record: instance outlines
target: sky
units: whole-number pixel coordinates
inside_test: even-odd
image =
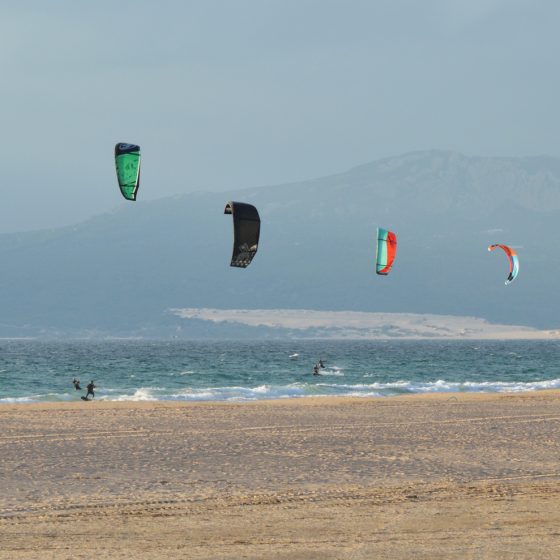
[[[560,155],[560,75],[558,71],[560,3],[555,0],[346,0],[136,0],[83,2],[74,0],[4,0],[0,5],[0,154],[0,233],[56,227],[78,222],[129,203],[120,198],[114,170],[113,149],[116,142],[138,143],[142,148],[142,181],[138,199],[147,200],[204,190],[218,191],[283,183],[332,174],[373,160],[414,150],[451,149],[470,155],[499,156]]]

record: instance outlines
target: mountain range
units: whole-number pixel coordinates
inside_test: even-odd
[[[378,160],[332,176],[290,184],[214,193],[199,192],[142,203],[142,190],[157,190],[157,185],[141,184],[138,203],[122,203],[116,210],[73,226],[43,231],[0,235],[0,336],[173,336],[186,320],[169,311],[178,308],[245,309],[302,309],[396,313],[466,315],[496,322],[549,329],[559,327],[560,308],[556,284],[560,271],[560,160],[548,157],[512,158],[470,157],[450,151],[424,151]],[[222,213],[229,200],[245,201],[258,207],[262,223],[258,254],[247,269],[229,268],[233,231],[231,216]],[[374,260],[377,225],[396,232],[398,239],[397,257],[392,272],[387,277],[375,276]],[[510,269],[502,251],[487,252],[491,243],[505,243],[517,249],[520,261],[520,275],[510,286],[503,285]],[[194,318],[189,327],[180,329],[181,336],[213,335],[213,330]]]

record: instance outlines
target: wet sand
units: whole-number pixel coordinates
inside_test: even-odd
[[[560,558],[560,391],[544,391],[535,393],[494,395],[454,394],[373,399],[326,398],[281,400],[252,403],[118,403],[102,402],[0,406],[0,559],[236,558],[320,559],[421,558],[429,559]]]

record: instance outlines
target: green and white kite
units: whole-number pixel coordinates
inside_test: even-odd
[[[118,181],[121,192],[124,198],[135,202],[140,181],[140,146],[126,143],[118,143],[115,147],[115,162]]]

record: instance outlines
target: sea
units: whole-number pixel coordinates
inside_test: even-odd
[[[0,340],[0,404],[19,403],[75,401],[85,394],[85,387],[92,379],[96,386],[94,399],[112,401],[248,401],[326,396],[362,397],[455,392],[516,392],[560,388],[560,341],[358,341],[306,340],[228,341],[150,341],[136,340],[71,341]],[[313,367],[322,358],[324,365],[319,376],[313,376]],[[82,391],[74,390],[73,378],[80,378]]]

